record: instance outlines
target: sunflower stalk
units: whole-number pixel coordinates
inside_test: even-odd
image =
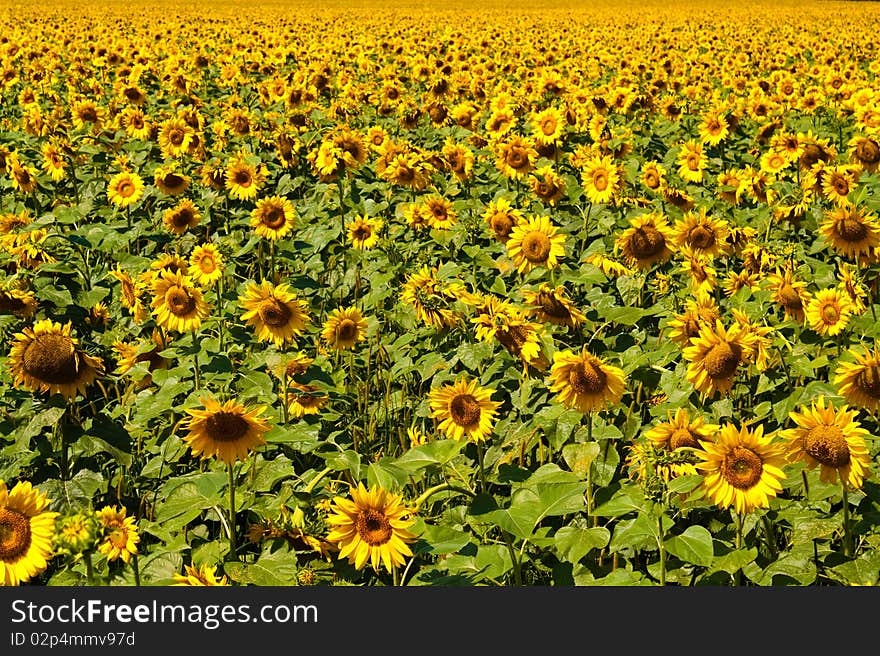
[[[844,555],[848,558],[852,557],[853,549],[853,545],[852,534],[850,528],[849,503],[847,484],[845,478],[841,476],[843,520],[842,518],[843,530],[843,547]]]
[[[230,461],[227,465],[229,481],[229,524],[228,528],[229,536],[229,551],[232,558],[237,559],[236,531],[235,520],[236,516],[235,503],[235,485],[234,464]]]
[[[736,550],[741,552],[743,545],[743,517],[741,513],[736,512],[734,513],[736,526]],[[742,570],[740,566],[736,571],[734,575],[734,583],[738,588],[741,584],[742,576]]]

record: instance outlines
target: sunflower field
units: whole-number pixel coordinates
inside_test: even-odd
[[[866,2],[589,2],[361,2],[287,0],[129,3],[60,1],[7,4],[0,21],[0,585],[459,586],[822,586],[877,585],[880,568],[880,327],[877,322],[880,287],[880,5]]]

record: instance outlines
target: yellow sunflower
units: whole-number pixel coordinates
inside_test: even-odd
[[[806,320],[810,328],[821,335],[832,336],[839,334],[847,325],[852,314],[853,306],[846,292],[837,288],[830,288],[818,291],[809,302],[805,310]]]
[[[383,224],[380,218],[372,218],[365,216],[356,216],[347,229],[348,236],[355,248],[359,250],[364,250],[372,248],[378,243],[379,233]]]
[[[197,568],[190,565],[184,565],[184,574],[176,573],[172,576],[174,581],[173,586],[230,586],[226,575],[217,578],[217,566],[209,565],[206,563]]]
[[[502,403],[490,400],[495,389],[481,387],[478,380],[467,381],[465,377],[461,377],[455,383],[430,390],[428,399],[431,417],[440,420],[438,430],[449,437],[456,440],[468,439],[474,442],[479,443],[487,440],[493,431],[497,410]]]
[[[189,189],[191,181],[189,176],[181,172],[175,164],[168,164],[156,168],[153,179],[154,185],[163,193],[170,196],[180,195]]]
[[[151,305],[157,324],[166,330],[184,332],[198,330],[202,322],[209,314],[210,308],[203,298],[203,293],[193,282],[189,276],[169,271],[162,271],[153,282],[153,299]]]
[[[591,412],[602,409],[606,406],[619,403],[625,390],[626,378],[623,370],[589,353],[585,346],[579,354],[567,349],[553,353],[553,363],[550,373],[550,391],[555,392],[559,401],[567,407],[575,409],[582,413]]]
[[[849,404],[875,411],[880,410],[880,351],[876,348],[872,351],[863,345],[861,354],[852,349],[848,353],[856,362],[840,361],[836,369],[833,382],[840,394]]]
[[[165,210],[163,214],[163,222],[167,229],[174,234],[180,235],[193,228],[198,225],[201,219],[201,214],[197,206],[189,199],[183,199],[174,206]]]
[[[44,319],[16,334],[9,355],[10,366],[14,385],[35,391],[61,395],[70,401],[80,394],[104,372],[104,366],[101,359],[89,355],[78,348],[78,339],[71,337],[71,322],[62,325],[49,319]]]
[[[523,213],[518,209],[514,208],[508,199],[501,197],[489,202],[482,215],[497,240],[506,245],[513,228],[525,220]]]
[[[654,161],[648,161],[642,166],[641,179],[642,183],[649,189],[653,191],[657,191],[663,188],[666,183],[666,170],[664,166],[658,162]]]
[[[667,421],[659,423],[644,433],[645,438],[649,440],[655,448],[673,451],[682,447],[697,449],[701,448],[701,442],[714,440],[714,435],[719,429],[718,425],[706,423],[702,416],[697,416],[692,419],[688,408],[680,408],[676,410],[674,417],[671,411],[667,411]]]
[[[782,490],[782,481],[785,477],[783,470],[785,459],[780,445],[774,443],[771,436],[763,436],[763,426],[759,425],[753,430],[727,423],[718,432],[715,442],[702,442],[702,448],[695,453],[702,459],[695,467],[704,474],[703,489],[712,502],[723,509],[732,505],[737,513],[746,514],[757,508],[769,508],[769,501]]]
[[[705,168],[708,164],[708,159],[701,144],[692,140],[684,143],[679,152],[676,162],[679,166],[678,171],[680,177],[687,182],[698,183],[702,182]]]
[[[5,289],[0,289],[0,315],[12,315],[22,318],[28,318],[33,316],[37,309],[38,303],[36,298],[33,292],[25,289],[20,289],[10,286]]]
[[[222,404],[211,398],[200,398],[203,409],[184,409],[190,416],[184,423],[189,432],[183,439],[190,446],[192,453],[205,459],[214,457],[228,464],[233,464],[237,460],[246,460],[252,450],[265,443],[262,435],[271,428],[259,415],[264,411],[264,406],[249,407],[241,405],[234,400],[229,400]]]
[[[118,207],[127,207],[135,203],[142,197],[144,190],[144,184],[142,179],[138,174],[127,171],[123,171],[113,176],[108,183],[107,192],[108,200]]]
[[[204,286],[210,286],[222,277],[224,261],[219,249],[212,243],[196,246],[191,253],[189,261],[189,270],[198,284]]]
[[[766,280],[772,292],[772,300],[781,306],[786,316],[799,323],[803,323],[806,318],[805,309],[810,301],[811,295],[806,289],[808,283],[796,279],[794,273],[789,267],[778,269],[773,273],[767,275]]]
[[[686,377],[704,397],[711,397],[717,393],[726,394],[731,390],[737,371],[751,360],[755,343],[755,336],[745,327],[737,323],[726,329],[720,319],[716,319],[715,324],[705,324],[701,326],[697,337],[691,339],[690,345],[683,349],[683,356],[689,362]]]
[[[835,252],[842,256],[855,259],[870,258],[875,250],[880,246],[880,225],[874,216],[855,206],[840,206],[827,213],[819,226],[819,231],[831,244]]]
[[[245,310],[242,317],[256,332],[258,341],[272,341],[278,349],[286,343],[294,341],[295,337],[301,335],[309,321],[308,309],[304,301],[298,298],[288,285],[283,283],[276,286],[267,281],[260,284],[250,283],[238,301]]]
[[[543,323],[562,325],[574,328],[586,321],[586,317],[582,311],[578,309],[568,297],[563,286],[552,287],[543,283],[537,291],[529,290],[523,290],[525,302],[532,306],[528,311],[528,315],[536,318]]]
[[[408,545],[418,538],[408,530],[415,520],[408,518],[409,509],[404,505],[402,495],[394,494],[378,485],[368,489],[361,483],[350,491],[350,499],[338,496],[333,499],[326,522],[333,527],[325,540],[339,548],[339,558],[346,558],[359,571],[369,563],[377,573],[381,562],[388,571],[405,564],[405,556],[412,556],[412,551]]]
[[[676,224],[674,230],[674,237],[677,244],[681,247],[687,247],[694,255],[714,257],[725,253],[729,250],[728,238],[730,234],[730,228],[728,222],[723,219],[718,219],[707,216],[705,210],[701,208],[700,212],[688,212]]]
[[[810,407],[804,405],[797,411],[789,413],[789,417],[798,427],[779,432],[779,437],[787,441],[786,456],[790,462],[801,461],[810,469],[820,466],[820,479],[827,483],[835,483],[840,479],[848,490],[861,489],[864,480],[870,473],[872,461],[865,440],[869,433],[856,419],[857,411],[849,409],[846,404],[836,409],[831,401],[826,408],[824,397],[820,396]]]
[[[584,190],[590,202],[594,204],[607,204],[612,202],[621,182],[621,177],[617,166],[610,155],[596,156],[587,161],[582,170],[582,182]]]
[[[250,224],[256,234],[269,239],[280,239],[289,233],[293,228],[296,214],[293,205],[289,199],[281,196],[271,196],[260,199],[251,213]]]
[[[298,418],[311,414],[318,414],[329,401],[328,395],[320,391],[319,387],[315,385],[290,382],[287,394],[287,399],[288,409],[291,417]]]
[[[675,239],[675,234],[664,216],[654,213],[651,213],[635,217],[630,220],[630,227],[625,230],[615,242],[625,261],[630,265],[642,269],[649,269],[654,264],[668,260],[672,256]]]
[[[716,319],[720,319],[720,311],[713,297],[704,292],[698,293],[687,301],[683,312],[674,314],[672,319],[667,323],[670,330],[669,337],[682,348],[690,345],[691,339],[699,336],[700,329],[705,325],[714,325]]]
[[[239,156],[230,161],[227,166],[225,178],[225,187],[230,197],[239,200],[253,200],[258,194],[260,188],[265,181],[266,174],[265,167],[262,163],[258,165],[250,163],[243,157]]]
[[[539,156],[532,140],[516,135],[504,141],[499,142],[494,146],[497,154],[495,165],[506,177],[518,179],[525,177],[533,168]]]
[[[52,543],[58,513],[47,511],[50,500],[28,481],[20,481],[9,491],[4,480],[0,480],[0,586],[17,586],[30,580],[44,571],[53,552]]]
[[[333,310],[323,325],[321,335],[327,345],[335,350],[344,350],[353,348],[358,342],[366,339],[367,321],[356,307],[338,308]]]
[[[116,506],[106,506],[96,513],[102,528],[104,537],[98,546],[98,551],[106,556],[109,562],[119,559],[128,564],[132,556],[138,553],[138,545],[140,538],[134,518],[126,516],[126,511],[124,507],[118,510]]]
[[[508,253],[520,272],[527,272],[539,266],[550,268],[558,267],[558,260],[565,256],[565,235],[558,232],[558,228],[552,224],[549,216],[533,216],[513,228],[506,244]]]
[[[175,117],[167,119],[159,126],[158,141],[163,156],[167,158],[173,158],[178,157],[187,152],[195,136],[195,132],[193,128],[186,123],[182,118]]]

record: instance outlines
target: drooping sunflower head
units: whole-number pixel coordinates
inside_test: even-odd
[[[218,566],[204,563],[199,568],[191,565],[184,565],[184,573],[176,573],[172,576],[174,581],[173,586],[229,586],[227,575],[217,576],[217,572]]]
[[[880,409],[880,349],[869,350],[866,346],[862,346],[862,354],[854,350],[850,350],[847,355],[851,356],[856,362],[840,361],[835,371],[834,383],[840,393],[849,404],[875,411]]]
[[[0,288],[0,315],[13,315],[20,318],[28,318],[34,315],[37,309],[38,303],[36,298],[33,292],[26,289],[17,288],[11,285],[7,285],[3,288]]]
[[[189,187],[191,182],[190,177],[181,171],[173,164],[159,166],[155,171],[153,181],[155,186],[166,195],[174,196],[184,193]]]
[[[823,482],[834,483],[840,478],[848,489],[861,489],[865,477],[869,475],[872,462],[865,440],[869,432],[855,419],[857,412],[844,405],[836,410],[832,401],[826,406],[824,397],[820,397],[809,406],[804,405],[797,411],[789,413],[789,418],[798,426],[781,432],[780,437],[787,441],[786,455],[789,461],[802,461],[810,470],[820,465],[820,478]]]
[[[631,219],[629,228],[624,231],[617,240],[616,245],[622,254],[625,261],[631,266],[635,266],[641,269],[648,269],[656,263],[668,260],[673,254],[675,235],[664,216],[654,213],[649,213]]]
[[[329,396],[316,385],[291,382],[288,387],[287,396],[288,408],[291,416],[295,418],[300,418],[306,415],[319,413],[329,401]]]
[[[292,202],[284,196],[271,196],[260,199],[251,213],[250,225],[258,235],[272,240],[280,239],[286,235],[293,229],[296,215]]]
[[[490,399],[495,389],[481,387],[477,379],[468,380],[462,376],[451,385],[447,384],[434,389],[429,394],[428,398],[431,417],[439,420],[438,430],[452,439],[461,440],[466,438],[477,443],[488,440],[494,427],[497,411],[501,403]]]
[[[258,416],[265,410],[262,406],[250,407],[242,405],[234,400],[229,400],[222,404],[213,398],[202,398],[203,409],[185,409],[190,416],[186,424],[189,433],[183,439],[191,448],[193,455],[200,456],[204,459],[214,457],[228,464],[233,464],[238,460],[244,461],[255,448],[264,444],[263,434],[269,430],[269,424]]]
[[[702,442],[702,449],[696,452],[701,460],[695,467],[704,474],[703,489],[710,500],[722,509],[732,506],[737,513],[746,514],[758,508],[768,508],[770,499],[776,496],[782,489],[785,460],[781,447],[773,442],[772,435],[764,436],[763,427],[759,425],[752,430],[745,426],[739,428],[728,422],[718,432],[715,442]]]
[[[189,199],[183,199],[173,207],[167,209],[163,214],[163,222],[167,229],[174,234],[178,235],[182,234],[198,225],[201,219],[201,214],[197,206]]]
[[[418,538],[408,530],[415,521],[409,517],[410,510],[404,504],[402,495],[393,493],[377,485],[368,490],[360,483],[350,491],[350,499],[338,496],[333,499],[326,522],[333,527],[325,540],[339,548],[339,558],[346,558],[359,571],[369,563],[376,572],[382,564],[387,571],[404,565],[406,556],[412,556],[412,551],[408,545]]]
[[[586,316],[574,304],[568,297],[563,286],[553,287],[543,284],[537,291],[529,290],[523,290],[524,300],[532,307],[528,311],[529,316],[535,317],[543,323],[547,323],[575,327],[586,321]]]
[[[713,297],[707,293],[698,293],[692,298],[688,299],[683,312],[675,314],[668,324],[670,331],[669,337],[682,348],[690,345],[692,338],[698,337],[701,329],[704,325],[714,325],[715,321],[720,318],[720,311]]]
[[[557,399],[564,405],[583,413],[596,411],[620,402],[625,389],[626,377],[623,370],[590,353],[585,346],[579,354],[567,349],[553,353],[553,363],[550,373],[550,390],[557,394]]]
[[[805,310],[810,300],[811,295],[806,289],[807,283],[796,278],[791,268],[787,267],[768,275],[766,279],[772,291],[772,299],[781,306],[786,316],[802,324],[806,317]]]
[[[62,325],[49,319],[44,319],[16,334],[9,354],[10,364],[14,385],[36,391],[60,394],[70,401],[80,393],[85,393],[86,388],[104,371],[104,364],[99,358],[91,356],[79,349],[78,340],[71,335],[71,323]]]
[[[511,232],[507,244],[508,254],[514,262],[520,272],[527,272],[539,266],[550,268],[558,266],[559,259],[565,256],[565,234],[559,233],[557,227],[551,223],[550,218],[546,216],[532,216],[526,221],[514,227]]]
[[[50,501],[47,496],[34,487],[27,481],[20,481],[9,491],[5,481],[0,480],[0,586],[16,586],[29,581],[43,572],[46,568],[53,552],[52,542],[55,524],[58,513],[47,511]]]
[[[366,319],[356,307],[334,309],[324,323],[322,330],[322,338],[329,347],[335,350],[344,350],[353,348],[357,343],[366,339],[366,333],[368,325]]]
[[[239,300],[245,311],[242,317],[256,332],[258,341],[271,341],[278,347],[292,341],[304,331],[309,321],[308,309],[303,300],[297,297],[287,284],[283,283],[276,286],[267,281],[260,284],[250,283]]]

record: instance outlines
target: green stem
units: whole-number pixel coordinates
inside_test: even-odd
[[[221,354],[224,352],[224,321],[223,314],[224,292],[223,275],[218,280],[218,288],[217,292],[219,320],[218,324],[219,332],[219,347]]]
[[[592,521],[593,527],[596,527],[598,523],[598,518],[592,516],[594,497],[592,478],[592,466],[589,466],[587,473],[587,488],[586,492],[587,500],[587,515],[592,517]],[[589,443],[593,441],[593,429],[592,412],[587,412],[587,442]]]
[[[86,550],[83,554],[86,567],[87,581],[89,586],[94,586],[94,571],[91,554],[91,550]]]
[[[398,567],[393,565],[392,570],[392,583],[394,587],[400,587],[400,577]]]
[[[514,575],[514,581],[516,586],[521,587],[523,584],[522,577],[521,564],[518,558],[510,536],[507,532],[502,529],[502,535],[507,546],[512,563]]]
[[[235,503],[235,487],[234,464],[231,462],[227,464],[229,481],[229,538],[230,554],[234,559],[236,556],[236,537],[235,520],[236,516]]]
[[[417,498],[412,509],[412,513],[416,513],[429,498],[435,494],[442,491],[453,491],[470,496],[474,496],[473,492],[465,488],[454,485],[450,483],[441,483],[426,490]]]
[[[195,379],[195,387],[197,390],[201,388],[201,376],[200,367],[198,359],[198,351],[193,354],[194,371]],[[194,336],[195,339],[195,333]]]
[[[481,485],[481,492],[486,494],[487,490],[487,482],[485,473],[483,447],[481,442],[477,444],[478,459],[480,479]]]
[[[665,538],[663,526],[663,508],[661,504],[661,510],[657,517],[658,538],[659,556],[660,560],[659,562],[660,568],[659,581],[661,586],[666,586],[666,559]]]
[[[333,470],[329,466],[316,475],[303,491],[307,494],[312,492],[317,485],[317,483]]]
[[[282,403],[282,411],[283,423],[287,424],[289,420],[288,395],[288,387],[287,370],[285,365],[282,369],[282,389],[281,393]]]
[[[761,518],[769,551],[772,559],[775,560],[778,554],[775,542],[775,537],[772,524],[767,514],[763,514]]]
[[[141,584],[138,559],[138,554],[132,554],[132,564],[134,575],[135,585],[139,587]]]
[[[843,521],[844,539],[843,543],[844,553],[845,557],[851,557],[853,549],[852,544],[852,535],[850,531],[848,490],[847,487],[846,480],[841,477],[842,489],[843,515]]]
[[[736,525],[736,547],[737,551],[742,550],[743,544],[743,516],[737,512],[735,513]],[[742,572],[741,568],[738,568],[735,574],[735,580],[734,582],[736,586],[741,586]]]
[[[270,281],[273,285],[276,284],[276,270],[275,247],[275,240],[270,240],[269,249],[270,247]]]

